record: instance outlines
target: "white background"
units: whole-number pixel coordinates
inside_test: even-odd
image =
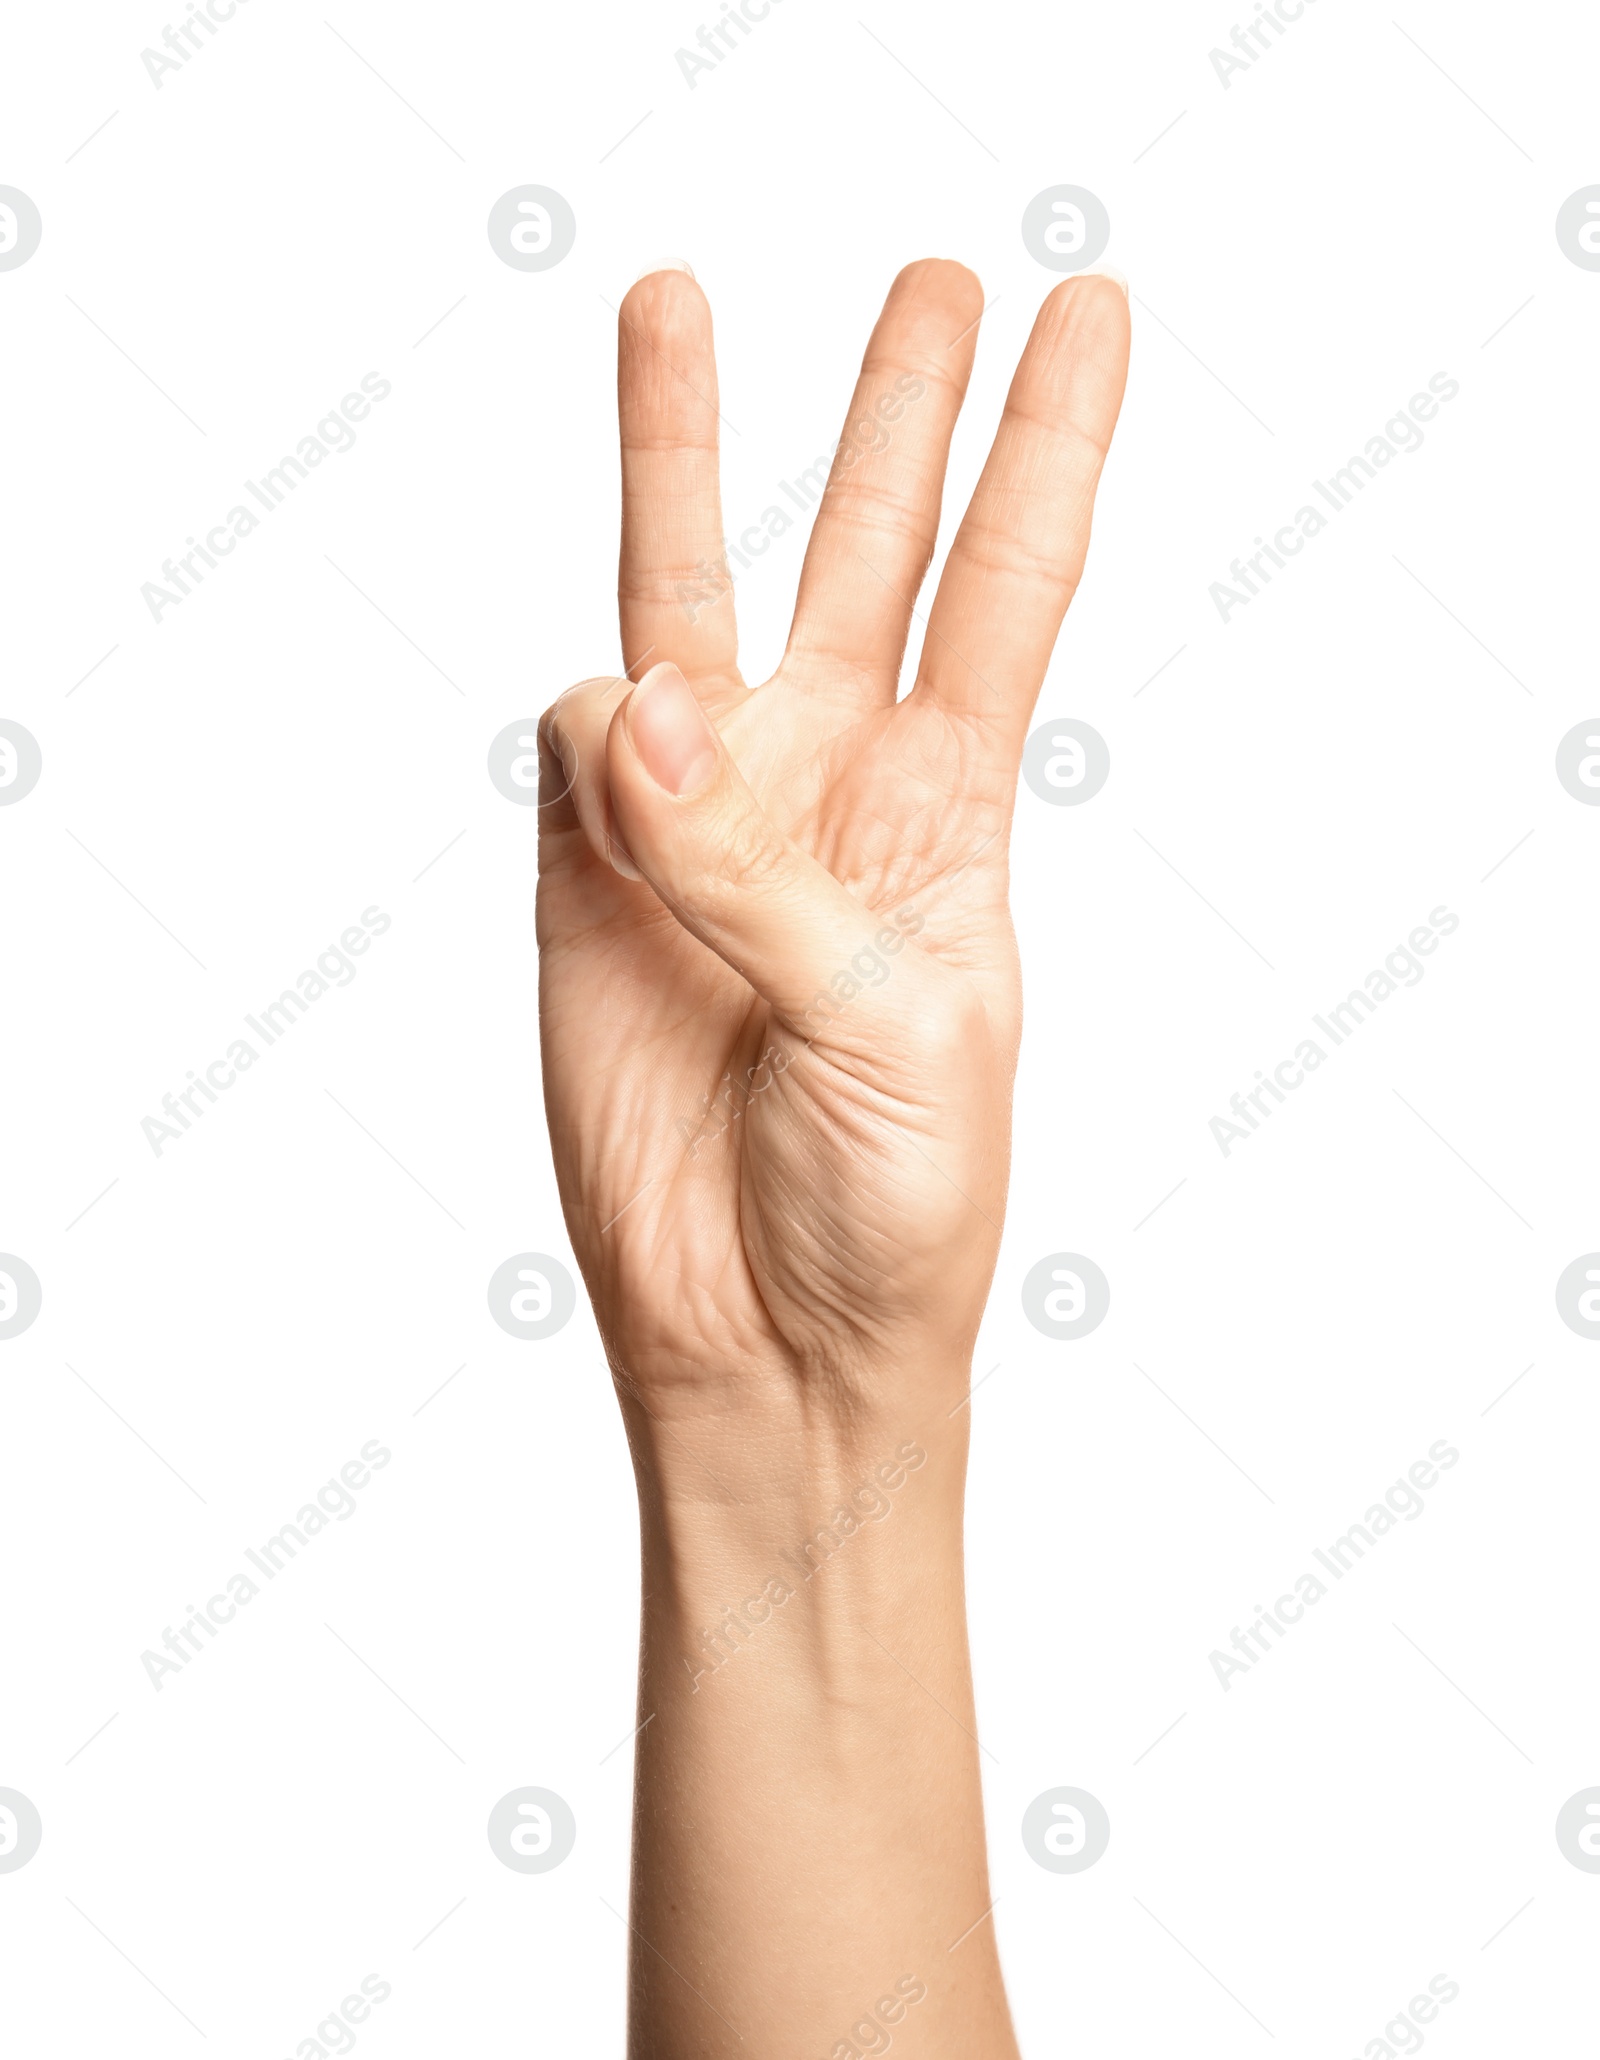
[[[971,263],[993,302],[952,464],[946,533],[966,501],[1032,313],[1052,282],[1020,241],[1025,203],[1063,181],[1100,194],[1135,298],[1133,369],[1088,571],[1040,702],[1107,738],[1111,781],[1081,809],[1021,796],[1013,852],[1028,1001],[1010,1221],[979,1360],[971,1516],[972,1608],[1000,1940],[1027,2054],[1357,2056],[1437,1973],[1461,1986],[1426,2036],[1443,2056],[1588,2050],[1599,1882],[1557,1851],[1556,1809],[1600,1777],[1593,1615],[1598,1352],[1557,1317],[1556,1276],[1598,1245],[1595,852],[1600,820],[1555,781],[1556,743],[1600,707],[1592,638],[1598,276],[1560,254],[1556,207],[1600,174],[1592,108],[1600,25],[1585,9],[1322,0],[1226,90],[1207,59],[1235,19],[1224,5],[950,10],[789,0],[692,91],[673,59],[702,17],[666,6],[438,8],[253,0],[158,91],[139,60],[163,15],[90,0],[15,14],[0,97],[1,176],[39,204],[44,243],[1,282],[6,715],[39,738],[44,778],[0,823],[4,884],[6,1146],[0,1237],[44,1282],[40,1320],[0,1350],[6,1598],[0,1776],[42,1812],[39,1856],[0,1882],[6,2042],[39,2055],[292,2054],[368,1972],[393,1984],[359,2038],[376,2055],[620,2052],[636,1588],[632,1480],[588,1308],[541,1346],[494,1327],[484,1285],[510,1253],[566,1248],[541,1124],[532,928],[534,820],[488,782],[488,740],[578,678],[616,666],[614,303],[653,262],[691,258],[719,325],[727,517],[742,528],[833,441],[866,333],[896,269],[929,253]],[[139,589],[372,370],[394,389],[338,455],[158,625]],[[1441,370],[1461,394],[1272,587],[1223,625],[1206,591]],[[338,1522],[158,1694],[139,1659],[373,1437],[394,1455]],[[1226,1159],[1207,1126],[1441,903],[1461,918],[1425,971]],[[393,926],[301,1024],[158,1159],[139,1124],[373,903]],[[1462,1455],[1407,1521],[1227,1693],[1207,1660],[1441,1437]],[[483,1836],[494,1800],[531,1783],[570,1800],[579,1842],[554,1873],[508,1872]],[[1050,1342],[1021,1313],[1023,1274],[1063,1249],[1105,1268],[1111,1315],[1081,1343]],[[579,236],[553,271],[509,270],[484,235],[492,201],[528,181],[567,195]],[[1113,1838],[1092,1872],[1046,1873],[1018,1837],[1027,1802],[1061,1784],[1102,1798]],[[747,675],[777,661],[804,545],[797,527],[738,586]]]

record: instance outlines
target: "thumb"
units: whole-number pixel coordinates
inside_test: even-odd
[[[641,874],[683,926],[745,978],[798,1036],[814,1039],[848,998],[853,1004],[887,984],[894,956],[897,1014],[936,971],[933,962],[903,947],[922,919],[913,909],[880,916],[862,906],[832,874],[785,835],[762,810],[678,667],[664,662],[653,667],[616,712],[608,733],[607,761],[613,811],[629,853]]]

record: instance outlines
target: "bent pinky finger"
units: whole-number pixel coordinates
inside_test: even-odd
[[[540,834],[581,831],[597,858],[628,879],[640,878],[623,848],[619,852],[611,813],[606,765],[606,736],[616,708],[632,689],[632,683],[621,676],[601,676],[579,683],[548,708],[537,726],[540,755]]]

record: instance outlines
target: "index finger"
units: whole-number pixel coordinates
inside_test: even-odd
[[[622,528],[618,588],[624,672],[670,659],[689,677],[736,677],[737,636],[722,530],[718,466],[720,416],[710,308],[702,291],[689,273],[669,269],[648,274],[632,287],[618,313],[618,397],[622,471]]]

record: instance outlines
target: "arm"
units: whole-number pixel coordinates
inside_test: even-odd
[[[937,1408],[879,1412],[841,1436],[782,1405],[761,1425],[745,1417],[739,1441],[806,1457],[769,1475],[729,1448],[711,1460],[722,1489],[643,1425],[634,1428],[644,1500],[644,1614],[634,1862],[633,2013],[637,2054],[821,2055],[867,2049],[886,2034],[850,2028],[871,2017],[908,2036],[906,2051],[999,2060],[1014,2056],[989,1911],[978,1759],[962,1595],[961,1510],[967,1410],[950,1420],[946,1398],[964,1391],[965,1368],[953,1364],[916,1370]]]
[[[545,1091],[564,1206],[617,1384],[640,1490],[644,1598],[631,1943],[631,2045],[636,2060],[816,2060],[867,2045],[872,2017],[929,2060],[1012,2060],[1015,2050],[993,1940],[964,1618],[961,1531],[970,1358],[999,1243],[1021,1001],[1006,902],[1006,828],[1032,704],[1087,547],[1090,507],[1126,374],[1127,301],[1104,279],[1071,280],[1045,302],[935,601],[915,692],[895,698],[912,599],[934,546],[946,452],[972,360],[982,293],[963,267],[930,261],[900,274],[876,327],[805,561],[794,628],[780,673],[754,694],[741,681],[721,543],[710,312],[693,281],[670,271],[640,281],[621,309],[619,386],[623,455],[622,627],[626,677],[585,682],[545,717],[539,922]]]

